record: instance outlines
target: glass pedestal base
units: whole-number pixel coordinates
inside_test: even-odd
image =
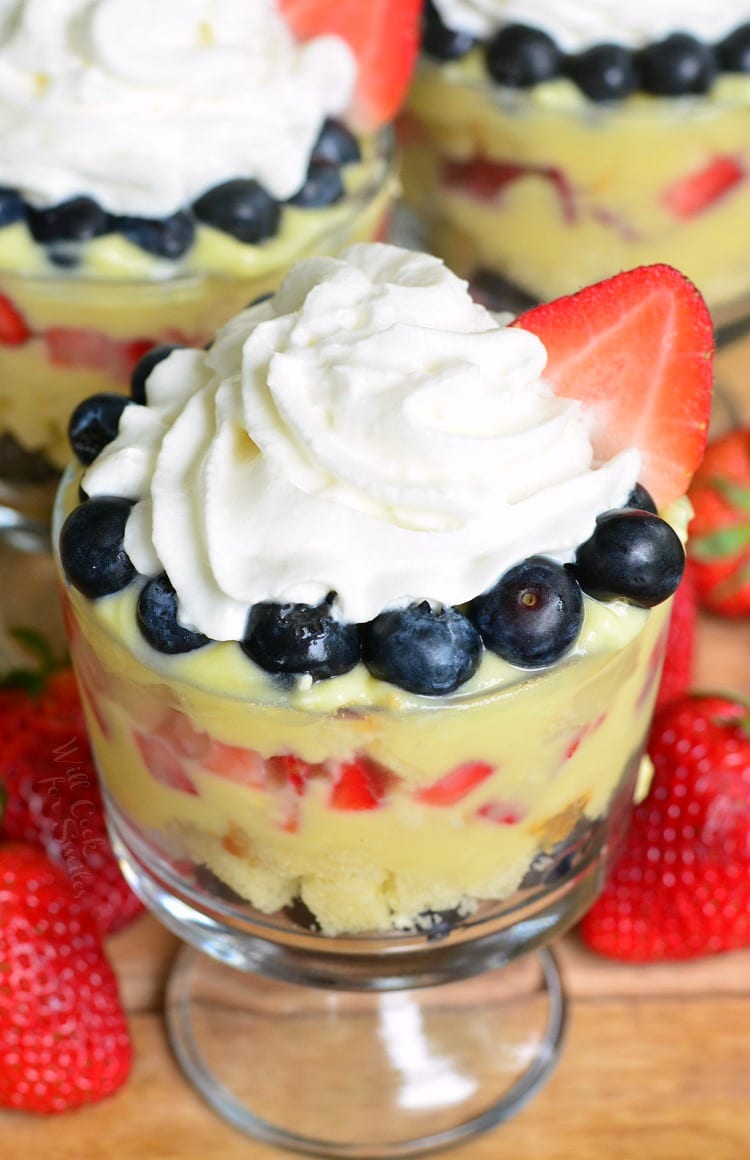
[[[185,946],[172,973],[167,996],[167,1027],[175,1054],[192,1083],[219,1114],[243,1133],[277,1146],[323,1157],[392,1157],[415,1156],[455,1145],[511,1117],[538,1089],[549,1076],[560,1051],[565,1022],[565,1003],[555,959],[547,949],[480,976],[437,986],[379,992],[347,991],[344,976],[340,988],[305,986],[249,974],[216,961]]]

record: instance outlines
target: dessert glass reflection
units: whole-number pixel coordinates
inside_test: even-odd
[[[721,324],[746,311],[750,282],[750,250],[743,224],[750,212],[750,187],[747,176],[750,153],[750,29],[747,6],[734,0],[686,6],[667,0],[625,6],[594,0],[578,3],[550,3],[545,0],[436,0],[427,4],[422,60],[411,91],[404,127],[406,199],[426,225],[426,244],[494,300],[519,306],[556,297],[624,269],[651,262],[673,263],[697,284]]]
[[[157,5],[78,0],[53,14],[26,0],[0,22],[0,503],[0,528],[25,527],[17,512],[40,519],[37,530],[43,538],[53,488],[66,459],[66,425],[75,403],[95,392],[126,392],[133,367],[148,349],[165,344],[203,345],[221,324],[251,301],[275,289],[291,262],[312,253],[334,253],[349,243],[381,236],[394,191],[392,147],[386,131],[352,125],[349,111],[358,81],[358,64],[345,41],[328,35],[297,42],[273,0]]]
[[[232,319],[207,351],[176,350],[149,370],[143,402],[129,404],[94,456],[86,439],[72,444],[88,465],[69,469],[59,492],[55,532],[68,633],[115,843],[130,881],[156,915],[197,950],[185,950],[170,987],[170,1030],[178,1057],[209,1102],[238,1128],[268,1141],[323,1155],[408,1155],[446,1146],[504,1119],[545,1080],[561,1046],[564,1004],[552,958],[520,958],[572,924],[596,895],[649,767],[641,758],[661,667],[671,594],[681,574],[687,506],[677,494],[658,517],[637,481],[644,459],[634,446],[596,457],[585,407],[554,393],[544,379],[546,351],[538,334],[490,315],[437,259],[388,246],[364,245],[295,266],[274,296]],[[613,520],[657,540],[655,588],[640,601],[587,593],[586,546]],[[315,1062],[296,1041],[304,1014]]]

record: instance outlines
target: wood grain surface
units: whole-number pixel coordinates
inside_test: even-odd
[[[513,1120],[449,1154],[460,1160],[746,1160],[750,1157],[750,951],[701,959],[686,964],[630,967],[595,958],[570,935],[557,948],[570,1005],[569,1031],[560,1063],[544,1090]],[[261,1160],[283,1154],[246,1138],[221,1122],[191,1089],[172,1058],[164,1033],[162,1011],[165,982],[177,947],[176,940],[147,915],[108,943],[130,1016],[136,1054],[133,1076],[122,1092],[100,1105],[48,1120],[0,1112],[0,1136],[5,1156],[26,1160]],[[695,687],[750,692],[750,624],[729,624],[705,618],[700,625]],[[14,562],[0,560],[0,600],[13,603],[21,623],[50,614],[49,565],[43,560],[24,563],[22,584]],[[301,1038],[300,1050],[315,1068],[316,1045]]]

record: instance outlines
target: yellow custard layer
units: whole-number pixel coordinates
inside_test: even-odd
[[[467,911],[483,900],[507,900],[522,884],[536,858],[566,840],[581,823],[603,817],[619,793],[631,796],[657,689],[669,615],[668,603],[647,612],[618,601],[607,604],[585,598],[586,616],[580,639],[565,661],[536,672],[520,670],[487,653],[476,676],[449,698],[414,696],[371,677],[361,665],[345,676],[315,684],[303,679],[286,688],[267,677],[231,641],[172,658],[155,652],[141,637],[134,623],[138,585],[92,604],[71,589],[65,600],[71,647],[99,771],[117,805],[166,858],[205,866],[242,898],[268,914],[301,897],[327,935],[418,926],[425,913],[457,907]],[[367,809],[339,791],[351,763],[374,771],[377,800]],[[678,504],[675,523],[684,527],[686,512]]]
[[[163,343],[203,344],[233,315],[261,295],[275,290],[291,264],[311,254],[333,254],[353,242],[374,240],[384,229],[386,216],[395,194],[395,181],[387,157],[375,157],[370,149],[368,161],[343,169],[347,187],[347,200],[323,210],[284,209],[279,235],[257,246],[245,245],[209,227],[199,227],[196,244],[178,267],[158,261],[116,234],[95,240],[86,247],[82,264],[73,271],[55,271],[22,223],[0,229],[0,293],[20,315],[29,335],[13,346],[4,341],[0,311],[0,433],[9,433],[27,450],[40,452],[60,469],[69,459],[66,431],[71,411],[80,400],[98,391],[127,391],[130,372],[140,350]]]
[[[487,79],[479,49],[462,61],[440,65],[422,62],[409,97],[405,134],[404,195],[427,224],[429,245],[467,278],[481,269],[497,273],[540,300],[552,299],[624,269],[662,261],[678,267],[698,285],[714,311],[740,300],[750,292],[750,183],[745,176],[718,193],[709,189],[712,180],[721,183],[736,165],[743,175],[750,171],[750,77],[723,76],[709,98],[657,98],[638,93],[624,102],[601,106],[587,101],[567,79],[548,82],[526,92],[503,91]],[[478,158],[527,170],[492,196],[478,197],[445,183],[445,162],[465,162]],[[684,182],[706,172],[713,167],[698,196],[710,199],[702,210],[673,209]]]

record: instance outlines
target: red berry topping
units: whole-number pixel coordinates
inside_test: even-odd
[[[421,9],[421,0],[330,0],[279,0],[280,9],[295,35],[302,41],[325,35],[336,35],[346,41],[353,52],[358,64],[358,83],[351,113],[353,122],[363,130],[371,130],[392,121],[404,100],[417,55]]]
[[[549,352],[545,378],[559,395],[584,401],[592,417],[592,437],[597,458],[604,460],[629,447],[638,447],[644,459],[640,480],[661,508],[683,495],[702,457],[706,442],[711,402],[713,329],[709,312],[697,289],[680,273],[666,265],[653,265],[629,271],[524,313],[513,324],[537,334]]]

